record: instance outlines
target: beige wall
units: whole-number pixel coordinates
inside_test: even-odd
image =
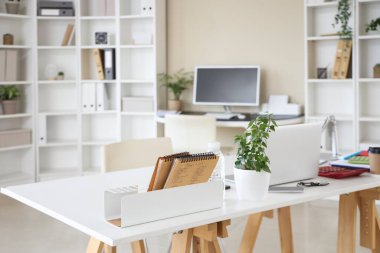
[[[260,65],[262,69],[262,81],[261,102],[265,102],[269,94],[288,94],[293,102],[304,104],[303,74],[304,70],[303,57],[303,0],[167,0],[168,10],[167,16],[168,28],[167,32],[168,40],[168,71],[172,72],[182,68],[192,72],[195,65],[233,65],[243,64]],[[184,93],[185,109],[205,109],[191,105],[192,94],[190,90]],[[220,106],[207,109],[221,110]]]

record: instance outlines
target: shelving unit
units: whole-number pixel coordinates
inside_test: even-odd
[[[327,115],[335,115],[338,123],[339,146],[341,153],[367,148],[371,145],[380,145],[380,137],[377,130],[380,126],[380,114],[377,109],[380,105],[376,96],[380,91],[380,80],[372,77],[372,68],[375,64],[380,62],[380,32],[373,34],[365,32],[365,25],[375,18],[380,17],[380,0],[353,0],[351,7],[352,15],[350,24],[353,29],[352,77],[345,79],[331,79],[331,71],[334,65],[338,36],[321,36],[325,34],[333,34],[337,32],[338,27],[334,29],[331,24],[334,23],[334,16],[337,12],[337,5],[338,1],[330,2],[311,3],[306,0],[305,5],[305,54],[306,73],[305,78],[305,112],[307,121],[324,121]],[[316,72],[318,67],[328,67],[328,79],[316,79]]]
[[[141,0],[115,0],[115,10],[109,10],[107,15],[96,9],[96,4],[91,0],[73,0],[75,11],[75,17],[45,17],[37,16],[37,0],[30,0],[25,7],[26,12],[19,15],[11,15],[0,12],[0,34],[10,32],[15,35],[15,46],[0,45],[0,50],[14,49],[22,52],[23,64],[19,79],[14,82],[0,82],[0,85],[16,85],[22,90],[23,98],[22,113],[14,115],[0,115],[0,131],[18,127],[33,128],[33,144],[6,148],[0,148],[0,160],[9,160],[5,170],[0,168],[0,185],[19,183],[21,181],[49,180],[64,177],[99,173],[101,165],[100,152],[103,145],[133,138],[157,137],[157,126],[155,119],[157,108],[164,108],[165,90],[158,87],[156,79],[157,73],[166,72],[165,0],[154,0],[154,15],[143,15],[140,10]],[[109,102],[108,108],[103,111],[82,111],[83,86],[90,83],[104,83]],[[95,48],[104,49],[115,48],[116,63],[116,76],[114,80],[98,80],[93,52]],[[153,104],[153,111],[123,112],[122,97],[150,97]],[[148,44],[135,44],[132,33],[150,32],[153,40]],[[110,45],[95,45],[94,35],[96,31],[111,34]],[[61,46],[64,33],[68,24],[74,24],[74,39],[68,46]],[[52,69],[64,72],[64,80],[52,80]]]
[[[19,110],[17,114],[0,114],[0,132],[3,131],[17,129],[31,129],[32,133],[32,142],[31,144],[18,145],[0,148],[0,159],[1,163],[0,170],[0,185],[4,186],[16,183],[25,183],[34,182],[36,178],[35,171],[35,142],[33,135],[35,131],[34,120],[35,101],[34,90],[35,90],[34,75],[32,69],[35,58],[33,48],[36,35],[30,32],[34,29],[34,22],[33,14],[35,11],[35,5],[29,1],[25,1],[26,6],[19,15],[3,13],[5,10],[0,8],[0,35],[11,33],[14,37],[13,41],[14,45],[0,45],[0,50],[11,50],[17,52],[17,60],[18,72],[15,80],[7,81],[0,81],[0,86],[11,85],[16,85],[19,90],[20,88],[21,96],[19,103]]]

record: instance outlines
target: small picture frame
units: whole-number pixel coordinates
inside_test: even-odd
[[[327,68],[317,68],[317,79],[327,79]]]

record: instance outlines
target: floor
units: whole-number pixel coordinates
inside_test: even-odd
[[[25,253],[52,253],[84,253],[89,238],[85,235],[70,227],[11,199],[0,194],[0,252]],[[292,215],[293,231],[295,246],[295,252],[304,253],[333,253],[336,249],[337,225],[337,201],[323,200],[302,205],[292,207]],[[264,220],[254,252],[261,253],[269,253],[280,252],[277,218]],[[242,231],[244,226],[245,219],[234,220],[229,229],[234,236],[229,240],[225,240],[221,242],[222,248],[227,249],[223,252],[236,252]],[[358,247],[357,253],[371,252],[369,250]]]

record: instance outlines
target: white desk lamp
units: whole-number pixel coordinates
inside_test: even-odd
[[[331,115],[329,117],[328,115],[322,127],[322,132],[327,131],[328,136],[329,140],[329,143],[331,143],[331,147],[332,157],[333,160],[338,159],[338,137],[337,132],[336,121],[335,116]]]

